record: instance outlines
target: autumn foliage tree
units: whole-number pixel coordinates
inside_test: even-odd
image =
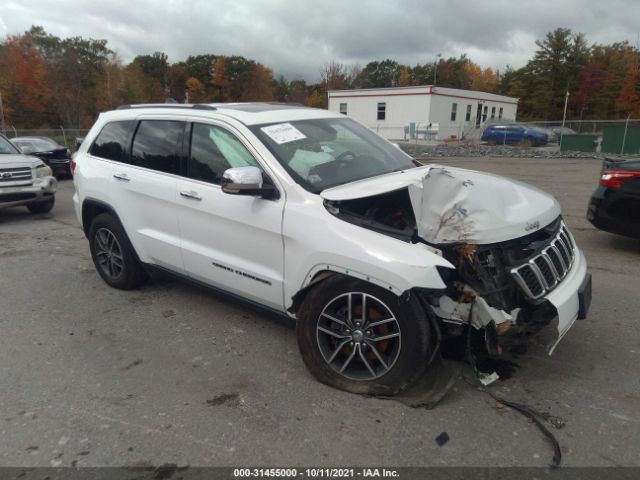
[[[202,103],[206,102],[206,92],[204,86],[197,78],[193,77],[189,77],[186,82],[186,90],[188,93],[188,99],[189,103]]]
[[[583,118],[584,113],[591,105],[597,92],[601,89],[607,79],[607,75],[603,65],[600,63],[591,62],[584,67],[580,74],[577,91],[571,98],[571,104],[576,108],[579,113],[579,118]]]
[[[190,102],[281,101],[301,103],[318,108],[327,108],[327,90],[355,88],[377,88],[433,84],[437,73],[437,86],[499,93],[519,98],[518,117],[524,120],[556,120],[561,117],[566,93],[570,93],[567,117],[601,119],[640,116],[640,51],[626,42],[588,45],[585,36],[565,28],[555,29],[536,42],[536,52],[522,68],[507,67],[502,73],[480,66],[464,55],[405,66],[390,58],[370,61],[362,69],[358,64],[350,65],[331,60],[318,69],[318,78],[315,83],[298,78],[289,80],[280,75],[276,81],[270,68],[253,60],[240,56],[228,56],[211,53],[189,56],[186,60],[170,63],[167,55],[161,51],[136,56],[129,64],[121,62],[105,41],[80,37],[60,38],[49,34],[41,27],[35,26],[22,34],[6,37],[0,44],[0,86],[4,107],[5,124],[19,128],[89,127],[100,112],[125,103],[161,103],[170,98],[182,103],[188,95]]]
[[[311,93],[307,98],[304,105],[315,108],[323,108],[326,104],[326,99],[325,101],[326,96],[321,93],[318,89],[314,89]]]
[[[640,117],[640,69],[638,65],[631,64],[628,68],[625,78],[616,103],[617,110],[627,116],[631,116],[636,118]]]
[[[164,102],[164,94],[156,79],[151,78],[146,75],[138,63],[133,62],[123,68],[122,73],[122,81],[118,92],[123,104],[150,103]]]
[[[274,83],[272,71],[268,68],[252,60],[247,59],[241,56],[221,56],[216,58],[212,66],[212,76],[211,83],[217,91],[216,100],[221,102],[254,101],[269,101],[273,100],[275,81]]]
[[[28,126],[32,119],[36,118],[40,123],[49,124],[54,121],[52,113],[47,110],[51,100],[52,93],[47,64],[36,47],[24,37],[20,36],[8,37],[2,49],[0,58],[2,95],[5,100],[4,105],[5,121],[19,127]]]
[[[469,89],[477,91],[481,91],[493,93],[497,91],[499,76],[490,68],[483,68],[470,61],[463,66],[466,73],[466,78],[468,78],[469,84]]]
[[[398,84],[396,84],[400,87],[404,87],[409,86],[412,84],[409,70],[409,68],[405,66],[401,68],[398,80]]]

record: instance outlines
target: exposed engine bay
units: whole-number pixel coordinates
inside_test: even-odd
[[[440,274],[447,287],[444,291],[425,291],[419,292],[426,300],[439,320],[443,338],[463,336],[470,326],[483,335],[487,351],[491,354],[501,354],[504,348],[520,347],[526,344],[527,338],[552,322],[557,315],[556,308],[546,300],[531,298],[530,292],[519,284],[513,270],[537,258],[547,249],[564,227],[560,215],[547,225],[521,237],[506,241],[484,244],[469,243],[463,239],[456,242],[432,243],[420,236],[413,202],[408,187],[369,197],[337,201],[325,200],[325,206],[330,213],[347,222],[411,243],[424,243],[435,249],[454,266],[456,270],[439,267]],[[550,351],[555,345],[554,338],[541,339]],[[567,239],[567,248],[573,248],[572,240]],[[553,272],[561,271],[559,265]]]

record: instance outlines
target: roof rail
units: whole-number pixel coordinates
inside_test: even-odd
[[[269,101],[265,102],[256,102],[259,103],[263,103],[271,105],[295,106],[305,107],[307,106],[302,103],[298,102],[284,101]]]
[[[183,108],[187,109],[208,110],[212,110],[214,111],[218,109],[213,106],[206,104],[188,104],[168,103],[163,104],[127,104],[118,106],[115,110],[121,110],[141,108]]]

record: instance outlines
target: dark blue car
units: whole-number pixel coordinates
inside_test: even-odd
[[[506,123],[502,124],[491,124],[486,127],[482,135],[481,140],[486,142],[491,145],[515,144],[528,147],[546,145],[548,142],[548,136],[544,133],[530,128],[523,124],[513,123]]]

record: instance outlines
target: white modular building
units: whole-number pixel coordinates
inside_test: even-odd
[[[442,140],[453,138],[478,138],[485,124],[500,121],[516,121],[518,98],[477,91],[464,90],[427,85],[373,89],[333,90],[328,91],[328,109],[349,116],[377,132],[382,136],[391,140],[418,138]]]

